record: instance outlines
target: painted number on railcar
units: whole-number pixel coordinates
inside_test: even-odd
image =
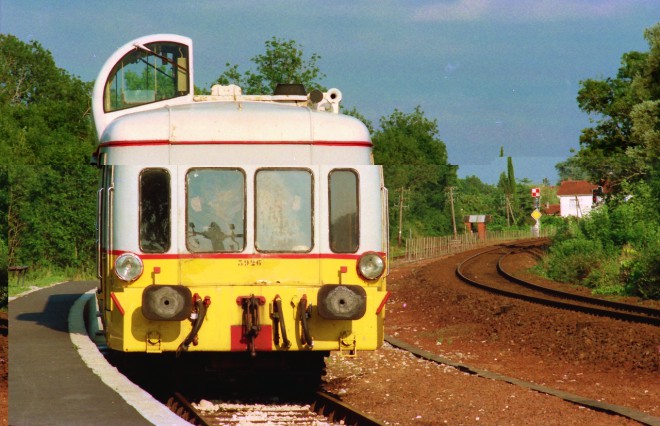
[[[262,266],[262,260],[250,259],[242,259],[238,260],[238,267],[243,267]]]

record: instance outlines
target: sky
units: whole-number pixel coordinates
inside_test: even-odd
[[[251,58],[265,52],[265,42],[273,37],[297,41],[308,59],[313,52],[321,56],[318,66],[326,76],[320,83],[342,90],[342,105],[355,108],[377,127],[380,120],[398,110],[409,114],[419,105],[427,118],[437,121],[440,139],[446,144],[450,164],[457,164],[459,176],[477,175],[484,182],[494,184],[506,169],[506,158],[499,158],[501,146],[513,159],[516,179],[527,178],[538,184],[545,178],[556,184],[558,177],[554,166],[578,149],[581,130],[592,125],[589,116],[578,109],[576,98],[582,80],[615,77],[623,52],[649,50],[643,31],[660,21],[660,0],[365,0],[312,1],[292,0],[253,1],[175,0],[0,0],[0,33],[11,34],[26,42],[35,40],[52,53],[57,65],[85,81],[94,81],[103,63],[116,49],[132,39],[149,34],[172,33],[191,37],[195,48],[195,86],[208,87],[226,68],[226,63],[237,64],[242,72],[252,67]]]

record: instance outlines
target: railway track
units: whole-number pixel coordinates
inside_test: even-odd
[[[112,358],[111,363],[130,380],[155,398],[188,423],[201,426],[212,425],[342,425],[369,426],[383,424],[325,392],[314,392],[315,387],[294,385],[290,380],[265,380],[263,375],[240,375],[240,381],[235,376],[222,378],[203,373],[198,364],[205,365],[202,358],[190,358],[186,360],[170,358],[155,362],[147,357],[140,356],[128,358],[119,354]]]
[[[317,392],[309,404],[249,403],[221,402],[215,403],[203,400],[196,404],[191,402],[183,395],[177,392],[167,400],[167,406],[175,413],[191,424],[200,426],[221,425],[260,425],[341,425],[374,426],[383,424],[374,419],[345,404],[324,392]]]
[[[525,388],[563,399],[565,401],[595,410],[612,414],[639,422],[640,424],[652,426],[660,426],[660,418],[658,418],[635,409],[623,406],[606,403],[602,401],[595,400],[539,384],[525,381],[471,366],[465,363],[457,362],[422,349],[389,335],[385,335],[385,341],[394,347],[411,353],[417,357],[428,361],[453,367],[464,373],[492,380],[505,382],[520,387]]]
[[[539,246],[548,243],[542,239],[536,242],[498,246],[480,252],[461,262],[456,269],[457,276],[465,282],[473,286],[495,294],[561,309],[566,309],[579,312],[626,321],[660,326],[660,310],[646,307],[627,304],[553,289],[513,276],[511,272],[507,271],[504,265],[507,258],[528,250],[532,255],[537,256]],[[472,271],[475,264],[487,264],[493,267],[489,272],[479,274]]]

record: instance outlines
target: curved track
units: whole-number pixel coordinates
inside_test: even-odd
[[[526,301],[556,308],[565,309],[637,323],[641,323],[660,326],[660,310],[656,309],[633,305],[561,291],[543,286],[515,277],[504,269],[503,264],[507,256],[518,254],[523,251],[531,251],[535,256],[540,246],[547,244],[545,240],[540,241],[500,246],[481,251],[460,263],[456,269],[457,276],[465,282],[475,287],[497,294]],[[492,272],[480,275],[470,272],[470,268],[476,264],[485,264],[492,265]]]

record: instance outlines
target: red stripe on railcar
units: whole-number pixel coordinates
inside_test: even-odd
[[[304,145],[321,146],[364,147],[371,147],[374,145],[369,141],[180,141],[158,140],[136,140],[134,141],[112,141],[100,143],[99,147],[130,147],[164,145],[183,145],[187,146],[198,145]]]

